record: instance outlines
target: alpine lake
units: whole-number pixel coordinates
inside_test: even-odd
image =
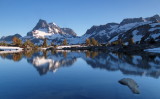
[[[30,51],[15,53],[0,53],[0,99],[160,99],[160,54],[144,52],[135,54],[119,53],[112,53],[104,51],[68,51],[70,50],[62,51],[64,50],[56,51],[50,50],[48,51],[35,51],[37,52]],[[123,79],[130,79],[132,85],[125,85],[119,82]],[[139,92],[137,94],[135,90]]]

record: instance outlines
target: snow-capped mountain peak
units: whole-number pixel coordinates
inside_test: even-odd
[[[48,23],[44,20],[40,19],[36,25],[32,30],[33,31],[28,32],[27,35],[28,36],[30,36],[36,38],[40,38],[45,39],[43,38],[53,39],[59,35],[58,37],[62,36],[63,38],[65,34],[66,37],[66,35],[71,36],[75,36],[76,34],[72,29],[68,28],[64,30],[64,29],[59,27],[56,23],[52,22],[53,23]]]

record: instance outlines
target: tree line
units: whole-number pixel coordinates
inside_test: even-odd
[[[53,42],[49,45],[48,45],[46,37],[44,40],[43,38],[43,44],[39,46],[35,45],[34,43],[29,40],[26,40],[23,44],[22,40],[17,37],[13,37],[12,42],[12,44],[8,44],[4,42],[2,42],[1,41],[0,46],[11,46],[9,45],[14,46],[16,46],[24,48],[29,48],[27,47],[32,48],[44,47],[53,46],[58,46],[53,43],[55,42]],[[96,46],[103,45],[101,44],[96,40],[93,38],[87,38],[85,42],[85,45],[88,46]],[[111,42],[108,42],[104,45],[113,45],[111,46],[118,45],[125,45],[122,40],[123,39],[119,39],[115,41],[114,41],[110,43]],[[138,42],[134,42],[133,38],[129,38],[131,39],[128,39],[127,43],[129,44],[127,45],[140,44],[141,42],[142,41]],[[67,39],[64,39],[61,43],[60,45],[68,45]],[[154,39],[152,38],[151,37],[150,41],[149,41],[146,43],[152,44],[156,43]]]

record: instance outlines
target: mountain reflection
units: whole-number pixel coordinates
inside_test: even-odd
[[[0,54],[1,58],[3,59],[7,59],[12,60],[17,62],[19,61],[23,58],[27,60],[27,62],[33,65],[39,73],[41,75],[43,75],[50,71],[51,72],[56,72],[60,67],[64,67],[71,66],[77,61],[77,58],[81,58],[86,61],[87,64],[93,68],[97,68],[104,69],[108,71],[120,71],[124,74],[129,75],[148,76],[152,77],[157,78],[160,76],[160,54],[146,53],[145,52],[140,54],[135,55],[131,54],[115,53],[100,52],[86,51],[81,52],[69,51],[38,51],[36,52],[30,51],[26,52],[17,53],[9,54]]]

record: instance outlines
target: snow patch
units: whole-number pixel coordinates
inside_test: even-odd
[[[160,27],[155,27],[157,28],[152,28],[148,30],[151,32],[152,32],[156,30],[160,30]]]
[[[118,40],[118,36],[116,36],[109,41],[112,42]]]
[[[152,27],[157,27],[155,26],[160,25],[160,23],[154,23],[149,25]]]
[[[160,33],[156,34],[151,35],[151,37],[155,39],[160,36]]]
[[[143,36],[142,35],[138,35],[136,34],[140,31],[137,30],[135,30],[131,33],[133,34],[133,38],[134,42],[141,41],[141,39]]]
[[[15,51],[24,49],[19,47],[14,47],[4,46],[0,46],[0,49],[6,51],[12,51],[16,50]]]

